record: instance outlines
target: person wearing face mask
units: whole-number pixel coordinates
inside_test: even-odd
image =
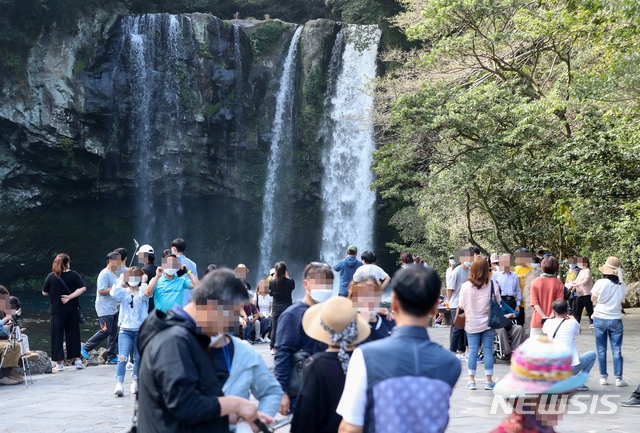
[[[145,320],[140,328],[138,339],[140,359],[137,423],[137,431],[141,433],[161,432],[166,433],[229,433],[229,425],[243,421],[245,429],[252,429],[250,424],[257,419],[267,425],[274,421],[272,417],[259,411],[255,404],[246,398],[224,394],[217,368],[218,360],[211,354],[212,336],[214,346],[222,346],[224,326],[229,329],[228,318],[237,317],[240,304],[249,300],[247,291],[231,270],[220,268],[206,275],[194,290],[192,300],[183,308],[178,304],[164,312],[157,309]],[[232,358],[229,353],[230,371],[233,376],[235,366],[240,363],[240,348]],[[237,304],[235,311],[229,311],[230,302]]]
[[[152,279],[144,290],[145,295],[149,297],[153,295],[153,299],[156,310],[164,312],[174,307],[176,304],[181,306],[185,304],[183,297],[185,291],[195,288],[199,281],[192,271],[188,270],[186,265],[181,265],[177,256],[173,254],[169,254],[161,260],[163,266],[156,269],[156,276]],[[187,275],[189,280],[180,277]]]
[[[459,296],[461,287],[468,279],[471,265],[474,255],[474,251],[471,248],[460,251],[460,258],[461,264],[454,269],[450,279],[447,283],[447,287],[446,291],[449,302],[449,307],[451,311],[451,322],[450,351],[456,354],[457,358],[462,361],[466,361],[465,350],[465,331],[454,326],[453,324],[455,320],[456,310],[459,304]]]
[[[274,373],[284,392],[279,412],[284,415],[294,411],[296,399],[301,386],[302,378],[301,379],[302,368],[309,357],[320,350],[319,343],[306,334],[302,326],[303,315],[310,306],[326,301],[332,296],[334,275],[331,266],[325,263],[313,262],[306,266],[303,274],[304,280],[305,296],[301,301],[292,305],[283,312],[279,319],[279,330],[276,336],[275,349],[276,347]]]
[[[450,287],[450,284],[449,284],[452,273],[456,266],[456,262],[454,254],[450,254],[449,259],[449,265],[446,271],[445,278],[446,287]]]
[[[118,349],[118,363],[116,369],[116,385],[114,393],[117,396],[123,396],[124,392],[123,386],[128,356],[133,347],[133,362],[132,382],[130,388],[131,394],[136,394],[138,390],[138,373],[140,361],[140,357],[137,344],[137,340],[140,326],[148,316],[148,304],[150,296],[146,296],[144,292],[146,285],[146,276],[140,268],[133,266],[123,273],[123,278],[120,283],[113,286],[110,292],[111,297],[120,303],[120,308],[118,324],[119,328]]]
[[[121,257],[120,253],[114,251],[107,255],[107,265],[100,273],[97,280],[97,288],[95,305],[95,309],[98,316],[100,329],[81,347],[81,354],[85,359],[89,359],[89,352],[98,346],[106,339],[108,339],[107,364],[117,364],[118,346],[118,310],[117,301],[110,296],[111,289],[116,282],[116,272],[121,261]]]

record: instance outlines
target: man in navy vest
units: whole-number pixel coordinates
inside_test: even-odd
[[[460,363],[452,353],[430,340],[426,330],[430,317],[437,315],[441,281],[436,272],[423,266],[409,265],[396,272],[392,281],[393,288],[391,307],[396,319],[396,326],[390,337],[363,345],[355,350],[350,361],[343,393],[336,412],[343,417],[338,433],[355,433],[379,431],[394,431],[410,433],[445,432],[449,419],[448,413],[450,396],[461,371]]]

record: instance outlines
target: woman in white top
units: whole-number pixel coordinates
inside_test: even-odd
[[[588,257],[578,257],[577,262],[578,267],[581,269],[575,280],[566,284],[567,286],[572,288],[576,297],[575,308],[573,314],[578,323],[580,323],[583,309],[586,308],[590,323],[590,328],[593,329],[593,320],[591,317],[593,314],[593,303],[591,299],[591,290],[593,286],[592,273],[590,269],[590,262]]]
[[[140,356],[137,343],[138,335],[140,327],[148,315],[149,296],[145,296],[144,291],[147,277],[139,267],[134,266],[126,270],[110,291],[110,295],[120,303],[120,307],[118,323],[119,328],[118,345],[118,363],[116,369],[116,385],[114,394],[121,397],[124,393],[123,385],[128,357],[133,346],[133,358],[134,362],[132,376],[133,381],[130,388],[131,394],[136,394],[138,390],[138,371],[140,363]]]
[[[254,298],[252,302],[257,308],[261,315],[260,322],[261,336],[257,336],[255,338],[262,337],[263,341],[269,343],[271,340],[266,336],[271,332],[273,299],[269,292],[269,288],[264,280],[260,280]]]
[[[622,271],[620,261],[617,257],[609,257],[604,265],[599,268],[604,277],[595,283],[591,291],[592,301],[598,303],[594,308],[593,321],[599,367],[601,376],[600,385],[608,385],[608,377],[606,363],[607,342],[610,341],[614,367],[615,386],[628,386],[622,377],[623,371],[623,359],[621,353],[621,349],[623,338],[623,329],[621,304],[625,297],[626,286],[622,279]]]

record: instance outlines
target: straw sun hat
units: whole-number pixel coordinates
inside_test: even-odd
[[[588,378],[588,373],[583,372],[573,376],[572,365],[573,352],[562,343],[551,340],[544,336],[528,338],[515,350],[511,362],[511,371],[495,385],[494,394],[510,397],[520,397],[528,395],[551,394],[563,394],[571,392],[584,385]]]
[[[336,341],[336,335],[343,333],[353,320],[355,322],[355,330],[357,330],[357,336],[351,342],[347,342],[348,345],[354,345],[366,339],[370,333],[370,328],[367,322],[358,313],[351,300],[344,297],[333,297],[322,303],[316,304],[308,308],[302,319],[302,325],[305,332],[309,337],[328,345],[339,346],[341,341]]]
[[[606,261],[604,265],[599,268],[600,272],[605,275],[619,275],[618,271],[620,268],[621,264],[620,260],[616,257],[610,256]]]

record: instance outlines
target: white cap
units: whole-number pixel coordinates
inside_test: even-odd
[[[139,252],[144,253],[154,254],[154,250],[153,249],[150,245],[146,244],[140,247]]]

